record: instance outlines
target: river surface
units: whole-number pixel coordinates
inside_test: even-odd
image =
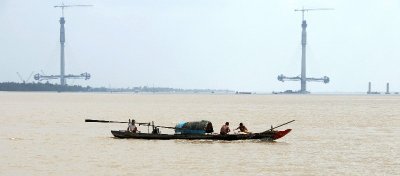
[[[400,175],[400,96],[390,95],[232,95],[198,94],[124,94],[102,93],[42,93],[0,92],[0,175],[113,175],[291,175]],[[85,123],[85,118],[124,121],[134,118],[138,122],[155,121],[156,125],[173,126],[181,120],[189,121],[206,119],[212,121],[216,132],[225,121],[230,121],[231,128],[243,122],[250,131],[258,132],[291,120],[297,120],[278,129],[293,129],[291,133],[275,142],[259,141],[197,141],[175,140],[160,141],[154,140],[114,139],[109,130],[127,129],[125,124]],[[139,130],[146,133],[148,128],[140,126]],[[164,133],[174,133],[168,129],[160,129]]]

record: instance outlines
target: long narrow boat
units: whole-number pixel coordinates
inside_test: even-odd
[[[135,133],[124,130],[115,131],[113,130],[110,132],[117,138],[122,138],[145,139],[149,139],[164,140],[177,139],[200,140],[250,140],[254,139],[271,140],[275,140],[281,138],[287,134],[291,131],[291,129],[287,129],[283,131],[266,131],[259,133],[237,134],[229,134],[225,135],[215,134],[162,134],[140,133]]]
[[[166,140],[177,139],[198,140],[250,140],[257,139],[268,140],[272,141],[283,137],[289,133],[292,129],[288,129],[281,131],[273,130],[282,126],[290,123],[294,121],[294,120],[285,123],[277,126],[267,130],[263,132],[255,133],[244,133],[230,134],[222,135],[214,133],[213,127],[211,122],[206,120],[191,122],[182,122],[178,123],[175,127],[159,126],[154,125],[154,122],[150,123],[136,123],[134,120],[126,122],[100,120],[86,119],[85,122],[115,123],[125,123],[136,124],[148,127],[148,133],[133,132],[125,130],[112,130],[111,132],[114,137],[119,138],[141,139],[156,140]],[[167,128],[175,130],[175,134],[161,134],[159,128]],[[149,128],[152,127],[152,131],[150,134]]]

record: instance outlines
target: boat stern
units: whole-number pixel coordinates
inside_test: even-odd
[[[114,137],[120,138],[124,138],[126,135],[126,130],[117,130],[119,131],[115,130],[112,130],[111,133],[112,133]]]

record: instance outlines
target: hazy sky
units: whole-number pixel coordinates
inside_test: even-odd
[[[390,82],[392,91],[400,91],[400,0],[303,0],[117,0],[92,0],[68,1],[64,4],[93,4],[95,7],[78,7],[65,9],[66,47],[66,73],[70,74],[91,73],[92,79],[87,81],[79,80],[68,80],[68,83],[95,86],[129,87],[138,86],[156,86],[182,88],[201,88],[226,89],[244,91],[281,91],[289,89],[300,90],[300,82],[278,82],[277,77],[280,73],[290,77],[300,75],[301,53],[301,13],[293,11],[297,8],[334,8],[334,11],[316,11],[305,13],[308,26],[307,65],[307,76],[314,77],[330,76],[331,82],[327,84],[308,82],[308,90],[314,92],[366,92],[368,81],[372,82],[374,91],[385,91],[386,82]],[[42,69],[46,74],[59,74],[59,33],[61,9],[52,7],[62,2],[57,0],[0,0],[0,81],[19,81],[16,71],[27,77],[33,71],[38,74]]]

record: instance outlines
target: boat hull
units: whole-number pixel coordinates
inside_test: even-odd
[[[289,133],[292,129],[286,129],[288,130],[280,131],[267,131],[260,133],[238,134],[218,135],[220,134],[160,134],[138,133],[134,133],[124,130],[115,131],[113,130],[110,132],[117,138],[126,138],[138,139],[161,140],[181,139],[194,140],[230,140],[228,141],[237,140],[251,140],[256,139],[271,140],[275,140],[280,138],[284,136]]]

